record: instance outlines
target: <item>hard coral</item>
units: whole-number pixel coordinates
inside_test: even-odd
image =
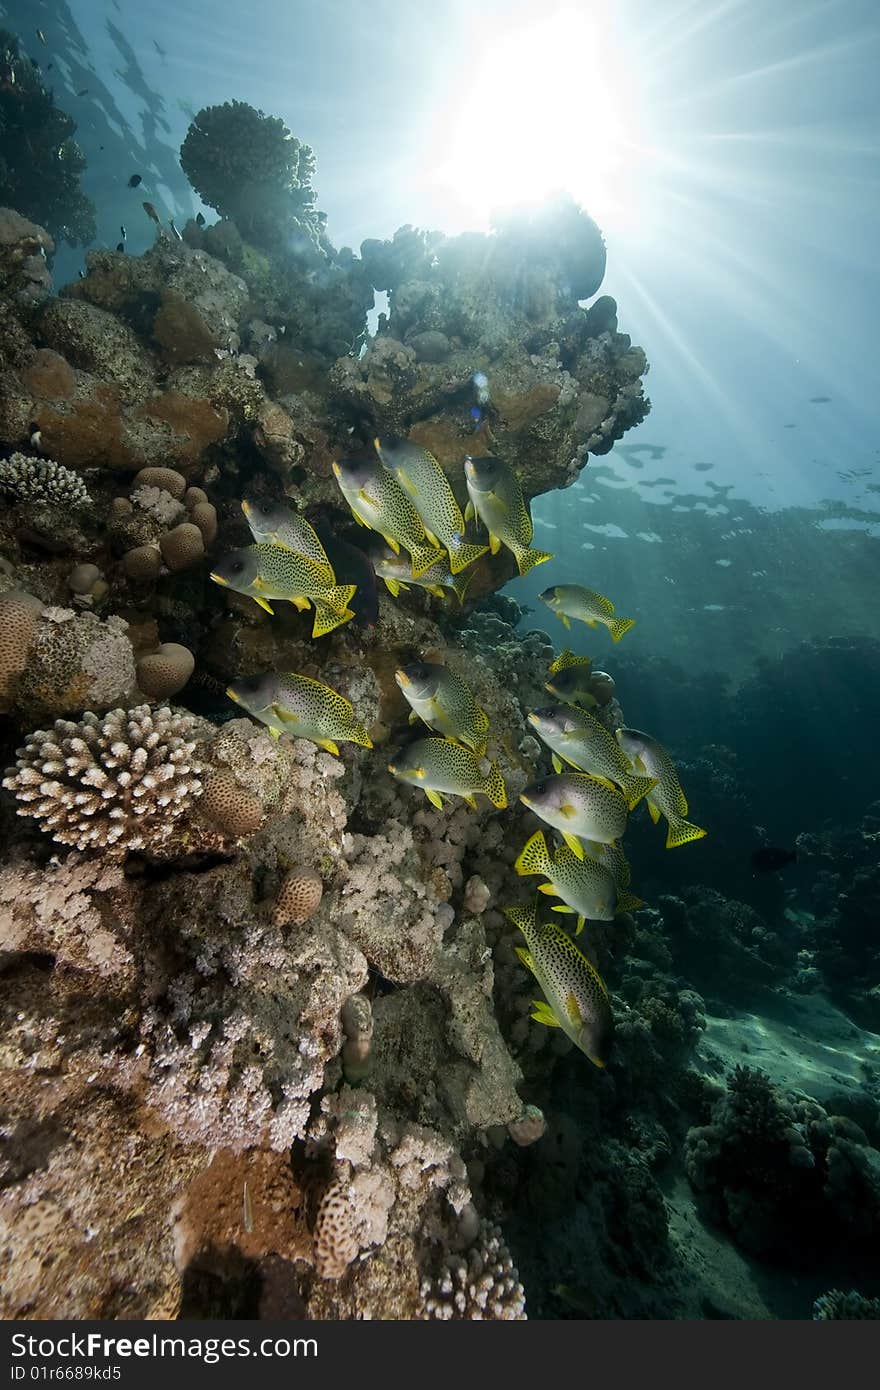
[[[260,825],[263,819],[263,807],[258,797],[239,784],[230,772],[222,770],[210,775],[206,783],[200,809],[204,815],[226,834],[236,839],[254,832]]]
[[[234,101],[201,109],[190,126],[180,152],[181,166],[200,197],[224,216],[232,218],[243,233],[260,242],[271,241],[280,232],[299,229],[316,242],[322,222],[315,210],[311,180],[315,170],[312,150],[293,136],[280,118],[268,116],[244,102]]]
[[[126,699],[135,689],[135,667],[127,623],[115,615],[102,620],[92,612],[50,607],[44,609],[33,630],[27,662],[16,683],[14,697],[16,710],[26,719],[76,713],[87,707],[103,710]]]
[[[317,910],[322,898],[323,886],[320,874],[308,867],[296,867],[286,873],[274,903],[272,911],[273,922],[277,925],[303,925]]]
[[[17,752],[17,767],[9,769],[2,785],[16,795],[19,815],[32,817],[57,842],[81,849],[152,850],[169,841],[178,818],[186,814],[202,790],[202,767],[195,755],[196,742],[188,737],[196,722],[191,716],[175,714],[166,706],[155,711],[144,704],[130,711],[116,709],[101,718],[88,712],[79,723],[57,720],[52,731],[36,730]]]
[[[20,590],[9,590],[0,597],[0,706],[13,696],[19,678],[26,668],[29,650],[43,605],[35,596]]]
[[[190,680],[195,664],[192,652],[186,647],[176,643],[165,643],[155,652],[143,657],[137,663],[136,670],[138,685],[145,695],[154,700],[164,700],[177,693]]]
[[[436,1273],[423,1278],[421,1288],[425,1319],[460,1320],[526,1320],[525,1294],[517,1271],[498,1227],[484,1221],[474,1244],[465,1256],[447,1255]]]
[[[40,501],[64,508],[80,509],[90,505],[91,499],[80,475],[51,460],[28,456],[20,452],[14,452],[9,458],[0,462],[0,491],[17,500]]]

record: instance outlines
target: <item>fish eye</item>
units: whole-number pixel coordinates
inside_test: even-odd
[[[234,574],[240,574],[244,568],[244,562],[240,558],[231,563],[230,568]]]

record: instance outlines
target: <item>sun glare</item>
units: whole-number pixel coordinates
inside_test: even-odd
[[[586,5],[563,9],[502,35],[494,31],[463,78],[442,121],[431,180],[473,228],[486,227],[493,209],[514,203],[538,201],[555,191],[567,191],[586,207],[606,231],[621,232],[636,216],[637,187],[645,153],[639,144],[633,102],[634,76],[623,74],[602,5]]]

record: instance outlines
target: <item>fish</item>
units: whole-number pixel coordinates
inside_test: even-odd
[[[116,251],[120,253],[125,253],[125,241],[120,241],[116,246]]]
[[[128,187],[133,189],[139,186],[142,182],[142,175],[135,173],[130,176],[127,185]]]
[[[752,852],[750,863],[755,874],[776,872],[797,860],[797,850],[765,845]]]
[[[535,566],[553,558],[552,553],[530,548],[533,535],[533,525],[519,480],[512,468],[496,457],[488,456],[476,458],[466,455],[465,470],[469,501],[465,515],[467,520],[477,515],[489,533],[489,543],[492,554],[497,554],[502,544],[513,552],[521,577]]]
[[[330,580],[324,568],[297,552],[279,546],[263,543],[234,551],[224,557],[209,576],[214,582],[251,597],[268,613],[273,614],[269,599],[290,601],[300,610],[308,609],[310,600],[316,607],[312,635],[316,639],[350,620],[355,615],[347,606],[355,591],[355,585],[338,585]]]
[[[612,921],[618,913],[633,911],[644,905],[641,900],[621,889],[608,865],[589,855],[580,860],[567,845],[558,846],[551,857],[543,831],[538,830],[530,837],[513,866],[519,876],[541,875],[548,880],[538,891],[562,898],[562,905],[555,905],[552,910],[561,913],[572,913],[577,915],[576,934],[580,934],[587,920]]]
[[[75,95],[79,98],[81,98],[87,95],[89,90],[88,88],[84,88],[76,91]]]
[[[423,738],[407,746],[387,768],[397,778],[422,788],[429,801],[440,810],[444,804],[441,793],[461,796],[472,808],[477,809],[476,794],[481,792],[500,810],[508,805],[505,783],[497,763],[478,758],[471,750],[444,738]]]
[[[182,235],[178,228],[177,229],[173,216],[169,220],[169,225],[173,238],[178,241],[182,241],[183,239]]]
[[[597,860],[609,869],[619,890],[626,890],[631,884],[631,869],[622,847],[619,843],[603,844],[589,840],[583,840],[582,844],[586,854]]]
[[[358,523],[383,535],[388,545],[397,554],[402,546],[410,554],[412,578],[418,578],[434,564],[445,558],[442,549],[428,540],[424,524],[411,498],[379,459],[347,458],[333,462],[333,470],[340,488]]]
[[[425,526],[427,538],[433,543],[444,547],[448,551],[451,573],[457,574],[489,551],[487,546],[467,543],[464,538],[465,522],[447,477],[436,458],[428,450],[409,440],[398,441],[377,438],[374,442],[383,466],[392,474],[411,497]]]
[[[144,201],[142,205],[144,210],[149,218],[158,226],[161,226],[161,221],[157,212],[152,202]]]
[[[200,228],[206,226],[206,220],[204,216],[201,212],[197,212],[195,220],[197,224]]]
[[[369,556],[358,546],[335,534],[329,526],[318,522],[315,527],[315,532],[330,560],[338,582],[356,584],[356,593],[348,603],[355,613],[355,621],[373,627],[379,620],[379,610],[377,578]]]
[[[246,498],[240,503],[255,543],[268,543],[295,551],[309,558],[323,569],[332,582],[336,583],[335,574],[325,550],[314,529],[306,519],[283,502],[278,503]]]
[[[596,707],[598,703],[590,685],[592,677],[592,662],[590,658],[576,655],[566,648],[559,657],[555,659],[548,669],[549,678],[545,683],[545,689],[567,703],[580,705],[586,708]]]
[[[565,705],[548,707],[528,713],[528,719],[542,739],[553,751],[553,765],[557,774],[563,770],[563,760],[580,771],[605,778],[621,788],[630,811],[658,784],[656,778],[640,776],[633,771],[630,761],[612,734],[589,713]]]
[[[540,923],[534,903],[504,908],[505,914],[524,936],[527,947],[515,947],[518,957],[535,977],[546,998],[535,1002],[532,1019],[549,1027],[559,1027],[596,1067],[605,1068],[613,1036],[613,1016],[608,991],[600,975],[567,932],[556,922]]]
[[[489,720],[487,714],[477,705],[474,695],[464,680],[441,664],[420,660],[398,669],[395,673],[396,681],[411,708],[410,723],[421,721],[447,737],[468,747],[479,757],[485,756]]]
[[[348,741],[367,748],[373,747],[369,734],[356,717],[351,702],[323,682],[295,673],[271,673],[235,680],[226,690],[227,696],[268,727],[273,737],[279,738],[284,734],[309,740],[335,756],[339,756],[338,743]]]
[[[658,783],[647,796],[646,800],[652,821],[656,824],[662,814],[668,821],[666,848],[670,849],[704,837],[708,833],[705,829],[687,821],[688,803],[680,783],[674,762],[664,747],[651,736],[631,728],[619,728],[617,732],[617,739],[624,752],[630,757],[636,770],[656,778]]]
[[[47,42],[45,34],[42,29],[38,28],[35,32],[38,39],[45,46]]]
[[[614,605],[604,596],[578,585],[556,585],[545,590],[538,596],[561,620],[566,628],[570,629],[570,619],[577,619],[594,628],[598,622],[607,627],[614,641],[619,641],[635,624],[636,620],[614,616]]]
[[[615,844],[625,831],[628,811],[624,794],[609,781],[578,771],[545,776],[528,785],[520,796],[520,801],[546,823],[559,831],[566,844],[579,859],[585,858],[581,839],[606,844]]]
[[[127,240],[127,235],[125,227],[123,223],[120,227],[120,231],[121,235],[123,241]]]
[[[412,577],[411,567],[407,560],[382,543],[370,549],[370,556],[376,575],[382,578],[392,596],[397,597],[401,590],[406,591],[411,584],[423,588],[436,597],[443,598],[445,589],[451,589],[456,595],[460,604],[464,602],[473,574],[466,572],[454,576],[445,557],[436,562],[417,578]]]

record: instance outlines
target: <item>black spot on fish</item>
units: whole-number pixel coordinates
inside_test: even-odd
[[[142,176],[139,174],[132,174],[128,181],[128,188],[136,188],[142,183]]]
[[[204,227],[206,222],[204,215],[200,212],[198,212],[195,219],[196,223],[199,227]]]
[[[821,404],[828,403],[832,400],[828,395],[817,395],[809,398],[809,402],[815,404]]]
[[[797,851],[774,846],[763,846],[751,854],[751,863],[754,874],[777,872],[787,865],[797,860]]]
[[[124,241],[120,241],[116,247],[117,252],[124,253],[125,251],[125,245]]]

